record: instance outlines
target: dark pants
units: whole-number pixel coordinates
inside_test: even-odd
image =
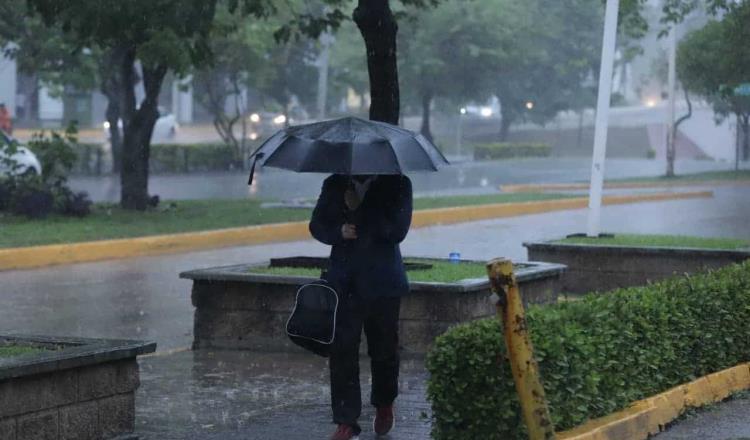
[[[331,399],[334,423],[351,425],[357,433],[361,432],[357,421],[361,413],[362,403],[359,376],[359,351],[360,337],[363,327],[367,339],[368,353],[371,360],[372,386],[370,403],[376,407],[390,406],[398,395],[399,356],[398,351],[398,324],[400,308],[400,297],[384,297],[368,300],[352,295],[342,295],[337,316],[336,335],[329,360],[331,387]]]

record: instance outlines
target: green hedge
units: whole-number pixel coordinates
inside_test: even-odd
[[[181,144],[152,144],[150,152],[150,171],[156,173],[180,173],[196,171],[223,171],[235,169],[239,166],[234,161],[234,153],[232,147],[219,141],[215,143]],[[77,174],[100,174],[109,172],[109,157],[106,161],[101,144],[78,143],[74,148],[77,159],[72,171]],[[248,151],[252,151],[255,144],[248,146]]]
[[[479,144],[474,146],[474,156],[475,160],[487,160],[532,157],[547,157],[551,155],[551,145],[543,143],[537,143],[519,142],[515,143],[505,142],[500,143],[491,143]]]
[[[673,279],[643,287],[618,290],[608,294],[588,295],[582,300],[541,307],[531,307],[528,313],[528,322],[554,424],[558,431],[572,428],[591,418],[599,417],[624,408],[630,403],[702,376],[750,360],[750,261],[708,273]],[[438,439],[525,439],[526,435],[510,369],[506,357],[500,325],[496,319],[486,319],[455,327],[439,338],[426,360],[430,375],[427,394],[433,410],[433,438]]]
[[[77,143],[73,145],[73,149],[76,155],[76,160],[71,171],[73,174],[100,174],[105,171],[104,154],[101,144],[91,143]]]
[[[202,143],[198,144],[155,144],[151,146],[150,165],[151,172],[180,172],[203,171],[223,171],[232,169],[238,165],[234,163],[234,155],[232,147],[224,143]]]

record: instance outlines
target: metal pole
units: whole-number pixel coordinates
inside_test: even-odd
[[[667,135],[666,139],[667,143],[666,149],[667,163],[667,168],[666,173],[667,177],[674,177],[674,162],[676,155],[676,147],[675,116],[676,112],[675,108],[676,96],[676,26],[673,26],[670,31],[668,58],[668,92],[669,104],[667,118]]]
[[[591,175],[589,199],[589,210],[587,230],[587,235],[591,237],[599,236],[600,228],[601,204],[608,124],[608,117],[610,104],[613,68],[619,5],[619,0],[607,0],[606,7],[601,63],[600,67],[598,93]]]
[[[497,313],[502,323],[507,352],[517,392],[530,440],[550,440],[555,439],[555,434],[539,373],[538,365],[533,355],[533,351],[526,321],[524,307],[513,270],[513,266],[510,260],[501,258],[490,261],[487,265],[487,270],[493,294],[491,298],[496,305]]]

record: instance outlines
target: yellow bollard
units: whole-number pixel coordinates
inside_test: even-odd
[[[530,440],[546,440],[555,439],[554,427],[551,420],[543,388],[539,376],[537,363],[533,356],[533,350],[529,336],[523,304],[513,270],[512,261],[501,258],[490,261],[487,265],[487,270],[493,294],[492,299],[496,306],[498,315],[502,322],[507,352],[509,358],[517,392],[521,405]]]

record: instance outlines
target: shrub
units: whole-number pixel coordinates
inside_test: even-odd
[[[55,200],[52,190],[35,176],[31,178],[23,178],[17,179],[14,183],[9,203],[10,210],[13,214],[25,216],[29,218],[35,219],[47,217],[54,210]]]
[[[487,160],[532,157],[547,157],[551,155],[551,145],[542,143],[514,143],[505,142],[501,143],[493,143],[479,144],[474,146],[474,160]]]
[[[601,295],[590,295],[579,301],[529,308],[528,323],[553,421],[557,430],[569,429],[591,418],[599,417],[623,408],[633,401],[658,393],[701,376],[750,360],[750,265],[750,261],[708,273],[672,279],[648,286],[620,290]],[[433,410],[433,437],[437,439],[521,439],[526,437],[520,409],[505,352],[501,327],[496,319],[486,319],[455,327],[439,338],[426,360],[430,375],[427,394]]]
[[[42,168],[42,180],[47,184],[53,186],[65,185],[67,177],[74,165],[76,160],[76,154],[73,146],[77,143],[77,126],[73,123],[68,126],[63,134],[53,131],[50,132],[49,136],[43,131],[34,133],[28,144],[29,149],[37,156]]]
[[[84,192],[74,192],[67,187],[62,186],[54,189],[53,191],[55,211],[65,215],[77,217],[84,217],[90,214],[92,202],[89,198],[88,193]]]
[[[67,177],[75,163],[76,127],[73,122],[62,135],[53,131],[48,135],[44,132],[34,133],[28,145],[40,161],[42,168],[42,175],[29,174],[19,175],[15,173],[10,173],[0,178],[0,210],[7,210],[15,214],[33,218],[43,218],[53,212],[81,217],[90,213],[91,202],[86,193],[74,193],[67,185]],[[15,170],[17,165],[7,158],[4,163],[10,170]]]
[[[179,172],[202,171],[223,171],[233,169],[242,164],[236,164],[232,147],[223,143],[203,143],[201,144],[155,144],[151,146],[150,167],[153,172]]]

